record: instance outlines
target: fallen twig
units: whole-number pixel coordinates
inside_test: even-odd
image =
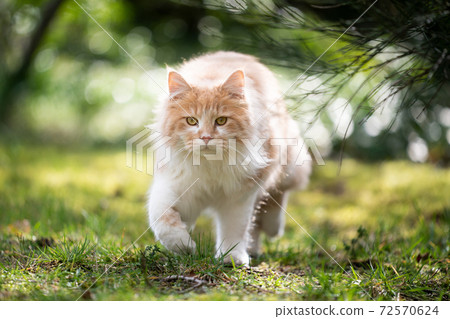
[[[194,285],[188,288],[181,291],[183,293],[196,289],[207,283],[207,282],[198,278],[191,276],[172,275],[162,278],[158,278],[162,281],[173,281],[182,280],[195,283]]]

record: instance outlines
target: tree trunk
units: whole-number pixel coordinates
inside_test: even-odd
[[[10,119],[14,108],[18,85],[22,82],[26,81],[28,71],[37,50],[42,40],[46,33],[51,22],[55,18],[58,8],[60,7],[64,0],[50,0],[46,5],[42,13],[42,18],[31,37],[29,42],[24,51],[21,63],[16,70],[12,71],[5,70],[6,75],[5,78],[5,82],[0,87],[0,121],[6,124]]]

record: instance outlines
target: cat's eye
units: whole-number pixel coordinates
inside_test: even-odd
[[[193,117],[187,117],[186,120],[187,123],[192,126],[197,125],[198,123],[197,119]]]
[[[221,117],[217,118],[215,122],[216,122],[216,124],[220,126],[224,125],[227,121],[227,118],[225,117]]]

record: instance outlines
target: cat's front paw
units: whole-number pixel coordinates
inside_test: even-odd
[[[186,236],[168,236],[164,238],[160,238],[160,241],[164,247],[173,252],[179,254],[192,254],[196,252],[196,244],[191,238],[191,237],[186,234],[184,235]]]
[[[182,243],[177,245],[170,250],[178,254],[194,254],[196,251],[196,244],[194,241],[190,240],[186,245],[186,243]]]
[[[237,266],[244,266],[248,267],[249,265],[250,260],[249,255],[245,252],[237,252],[233,251],[227,255],[223,258],[223,262],[226,264],[233,264]]]

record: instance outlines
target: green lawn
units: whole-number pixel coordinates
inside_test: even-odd
[[[204,218],[200,220],[194,235],[198,242],[198,253],[193,256],[175,256],[154,242],[151,231],[147,231],[133,246],[129,246],[148,228],[145,209],[145,196],[151,177],[125,165],[125,149],[72,149],[46,146],[2,143],[0,147],[0,300],[77,300],[87,288],[91,288],[80,299],[95,300],[396,300],[448,300],[450,288],[449,274],[450,170],[402,161],[364,164],[350,159],[344,160],[341,173],[337,176],[337,163],[328,160],[325,166],[316,167],[308,191],[292,194],[288,209],[289,214],[311,235],[312,239],[292,220],[288,218],[285,237],[274,241],[265,241],[264,254],[247,269],[227,267],[213,258],[213,236],[210,220]]]

